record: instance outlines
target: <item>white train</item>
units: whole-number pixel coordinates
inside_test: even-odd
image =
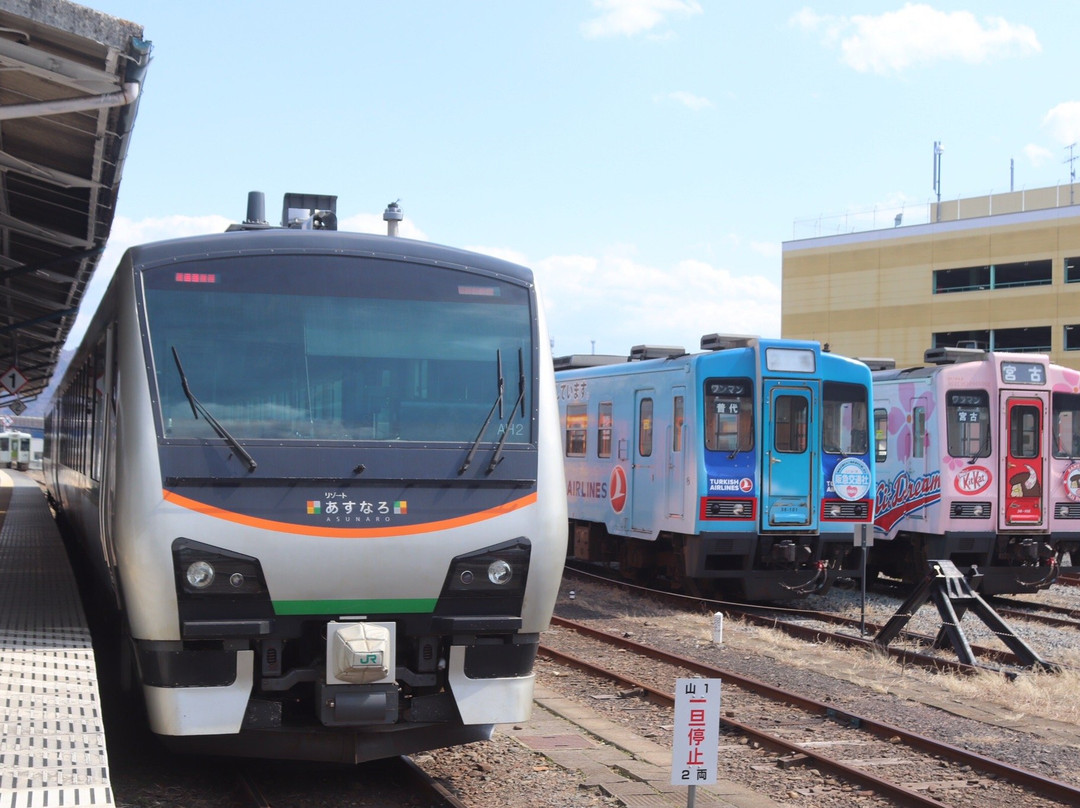
[[[21,470],[30,469],[32,457],[32,435],[18,430],[9,430],[0,433],[0,457],[3,463],[10,468]]]
[[[58,391],[46,424],[45,477],[62,521],[87,551],[123,618],[151,729],[177,747],[215,753],[357,762],[488,738],[495,723],[525,720],[531,712],[534,656],[558,594],[566,543],[566,505],[554,384],[546,330],[531,271],[490,257],[406,239],[336,232],[332,196],[286,199],[285,228],[269,228],[249,203],[249,222],[226,233],[143,245],[128,250]]]

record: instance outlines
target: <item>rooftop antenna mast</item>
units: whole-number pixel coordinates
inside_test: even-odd
[[[933,164],[934,168],[933,173],[933,186],[936,193],[937,203],[936,220],[940,222],[941,210],[940,212],[941,189],[941,158],[944,148],[940,141],[934,141],[934,153]]]
[[[1070,205],[1074,204],[1074,188],[1076,176],[1075,165],[1075,161],[1079,158],[1074,153],[1074,149],[1078,144],[1075,142],[1066,147],[1069,151],[1069,158],[1063,162],[1070,164]]]

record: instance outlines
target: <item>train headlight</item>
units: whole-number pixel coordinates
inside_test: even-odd
[[[454,558],[450,564],[435,611],[435,615],[460,615],[464,616],[496,614],[520,615],[528,574],[532,543],[522,537]]]
[[[215,571],[212,565],[205,561],[196,561],[188,566],[186,572],[186,579],[189,584],[196,589],[202,590],[211,586],[215,578]]]
[[[255,558],[208,545],[185,538],[174,540],[172,549],[179,593],[203,598],[220,595],[230,597],[258,596],[265,598],[267,589],[259,561]]]
[[[500,586],[508,584],[511,580],[513,576],[513,570],[510,564],[504,560],[500,559],[493,562],[489,565],[487,573],[489,581],[494,584]]]

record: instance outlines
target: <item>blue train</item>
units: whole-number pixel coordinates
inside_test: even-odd
[[[855,541],[856,525],[872,523],[874,486],[868,425],[872,383],[870,369],[861,362],[828,353],[816,342],[710,334],[701,338],[702,353],[689,354],[679,347],[637,346],[628,357],[577,355],[555,359],[567,483],[570,557],[614,566],[626,578],[645,581],[657,579],[683,591],[756,601],[783,600],[825,590],[839,577],[859,577],[862,553]]]

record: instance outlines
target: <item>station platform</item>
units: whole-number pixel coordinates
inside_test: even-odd
[[[51,808],[55,806],[112,806],[114,801],[110,783],[104,726],[91,636],[64,546],[41,488],[29,473],[0,469],[0,703],[0,808]]]

